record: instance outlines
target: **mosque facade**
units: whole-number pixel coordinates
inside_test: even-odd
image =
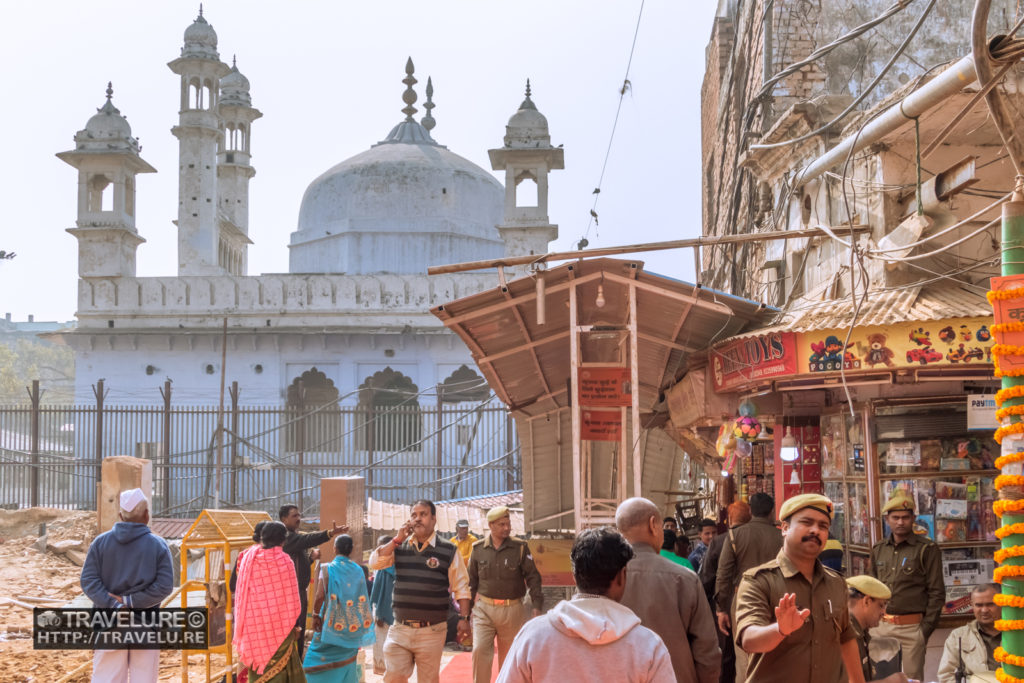
[[[156,171],[144,158],[108,87],[106,102],[75,136],[75,148],[56,155],[78,171],[78,216],[71,233],[79,244],[78,328],[61,337],[76,353],[76,403],[92,403],[96,381],[104,378],[108,405],[157,403],[166,377],[173,380],[176,400],[198,405],[218,403],[223,354],[228,382],[238,381],[242,405],[285,403],[300,385],[354,405],[367,387],[413,393],[446,384],[454,389],[486,389],[467,348],[428,311],[433,306],[495,286],[495,273],[469,273],[427,277],[427,266],[545,252],[558,231],[547,216],[547,175],[563,166],[562,148],[551,147],[546,118],[537,110],[529,94],[508,122],[503,146],[489,150],[493,170],[505,172],[505,186],[489,173],[433,139],[432,82],[426,82],[425,114],[418,121],[413,60],[406,64],[403,118],[377,143],[312,180],[302,199],[296,227],[289,240],[289,273],[248,275],[249,189],[256,170],[252,163],[253,133],[262,114],[253,104],[248,78],[219,58],[216,32],[202,14],[185,30],[181,54],[167,66],[180,77],[180,115],[171,132],[180,141],[176,276],[140,276],[136,271],[136,251],[146,241],[135,224],[136,175]],[[536,201],[525,207],[519,190],[524,182],[536,184]]]

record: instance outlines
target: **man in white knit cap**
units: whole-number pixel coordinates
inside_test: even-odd
[[[96,537],[90,546],[81,574],[81,587],[97,608],[156,608],[173,590],[173,574],[171,556],[166,543],[149,530],[149,503],[142,489],[135,488],[120,493],[120,519],[111,530]],[[159,671],[159,650],[97,650],[94,654],[92,681],[96,683],[156,683]]]

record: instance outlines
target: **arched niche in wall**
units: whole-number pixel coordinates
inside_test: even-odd
[[[359,431],[361,450],[392,452],[400,451],[419,452],[422,447],[421,441],[423,433],[422,420],[418,398],[419,390],[409,377],[391,368],[387,367],[366,378],[359,388],[360,419],[365,422],[364,428]]]
[[[490,388],[484,379],[473,369],[464,364],[446,378],[439,387],[441,401],[446,403],[477,402],[486,400],[490,394]]]
[[[342,452],[340,408],[338,406],[339,392],[332,381],[321,371],[314,367],[294,379],[287,389],[288,418],[290,421],[286,430],[286,450],[290,452]]]

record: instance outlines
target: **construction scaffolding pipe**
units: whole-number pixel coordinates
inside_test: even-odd
[[[800,186],[841,164],[849,157],[877,142],[907,123],[917,118],[933,107],[977,80],[974,56],[968,54],[927,83],[890,108],[865,126],[859,134],[847,136],[837,145],[798,171],[791,182],[794,187]]]

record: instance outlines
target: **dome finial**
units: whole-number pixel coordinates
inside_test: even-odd
[[[106,91],[106,97],[108,101],[111,101],[113,92],[112,86],[112,82],[108,80],[108,85]]]
[[[531,87],[529,78],[527,78],[526,82],[526,86],[525,95],[527,99],[530,98],[531,94]]]
[[[203,6],[201,2],[199,5],[199,17],[203,17]]]
[[[403,102],[407,105],[401,110],[406,116],[406,121],[413,122],[413,116],[417,111],[416,107],[411,106],[417,101],[417,95],[412,86],[418,82],[413,76],[414,70],[414,65],[410,56],[405,67],[406,76],[402,81],[407,86],[402,96]]]
[[[531,98],[531,85],[528,77],[526,81],[525,98],[518,109],[523,110],[536,110],[536,107]]]
[[[425,90],[427,98],[424,107],[426,114],[421,121],[421,125],[429,132],[436,126],[436,121],[432,115],[432,110],[436,105],[432,102],[433,89],[431,77],[428,76],[428,82]]]
[[[232,66],[233,68],[237,68],[237,55],[233,55],[232,62]]]

